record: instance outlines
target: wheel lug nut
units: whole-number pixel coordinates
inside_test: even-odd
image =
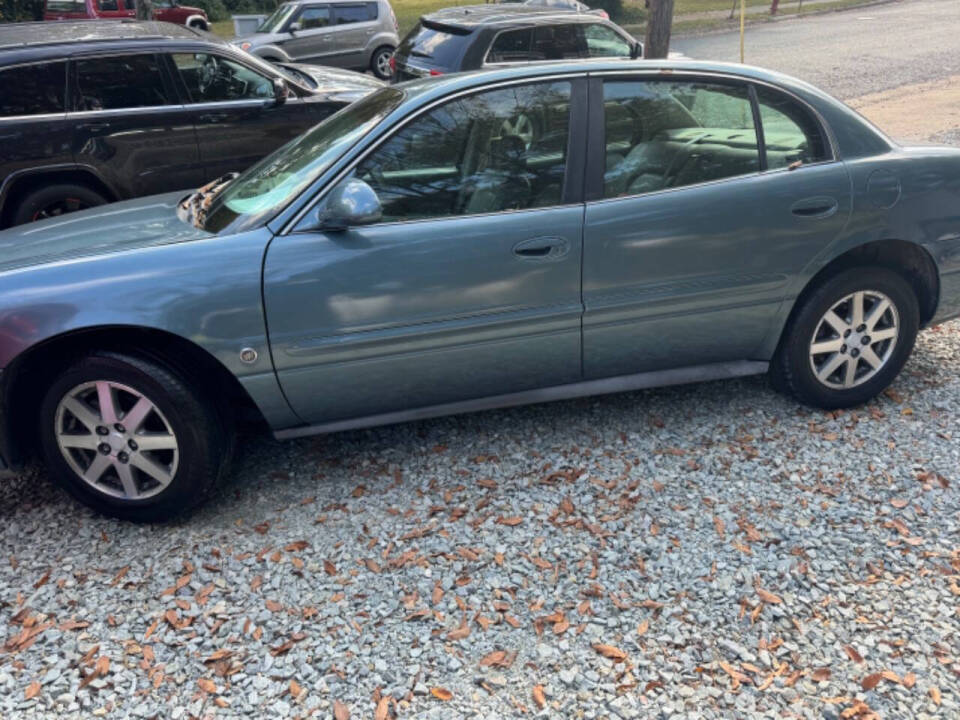
[[[863,323],[856,328],[857,332],[863,332],[865,329],[866,327]]]
[[[106,455],[110,453],[111,449],[110,445],[106,443],[101,443],[98,447],[99,453]]]
[[[851,352],[852,358],[853,356],[855,358],[859,356],[859,350],[855,349],[854,348]]]
[[[118,454],[117,459],[122,463],[127,463],[129,459],[129,457],[126,452],[121,452]]]
[[[864,336],[861,340],[862,344],[867,346],[870,342],[870,337],[868,336]]]
[[[132,439],[128,441],[128,445],[131,451],[136,451],[138,450],[138,446],[136,442]]]
[[[115,423],[114,428],[117,432],[122,433],[120,434],[125,433],[125,429],[123,425],[119,423]]]
[[[850,336],[852,332],[850,329],[847,329],[844,333],[843,337],[846,338]]]
[[[96,429],[96,433],[99,435],[104,436],[102,435],[107,435],[109,432],[108,428],[104,426],[98,426]]]
[[[847,345],[843,344],[840,350],[841,354],[845,354],[847,351]]]

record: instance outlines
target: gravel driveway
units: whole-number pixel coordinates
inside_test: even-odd
[[[282,444],[260,437],[243,438],[233,477],[213,501],[178,525],[140,526],[103,519],[79,507],[37,470],[0,486],[0,717],[259,717],[497,719],[535,715],[560,718],[960,718],[960,340],[960,322],[923,333],[902,376],[885,396],[856,411],[830,414],[806,409],[770,390],[764,378],[694,385],[456,417]],[[939,138],[960,143],[955,131]]]

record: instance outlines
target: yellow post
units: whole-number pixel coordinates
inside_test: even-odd
[[[745,24],[745,16],[746,0],[741,0],[740,15],[740,62],[744,64],[744,46]]]

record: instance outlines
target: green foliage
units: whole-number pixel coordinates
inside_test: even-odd
[[[0,0],[0,22],[42,20],[44,8],[44,0]]]

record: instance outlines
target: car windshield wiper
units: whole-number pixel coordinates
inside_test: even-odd
[[[207,214],[216,196],[231,182],[240,174],[233,172],[224,175],[206,184],[181,201],[178,208],[184,215],[184,220],[199,228],[203,229]]]

